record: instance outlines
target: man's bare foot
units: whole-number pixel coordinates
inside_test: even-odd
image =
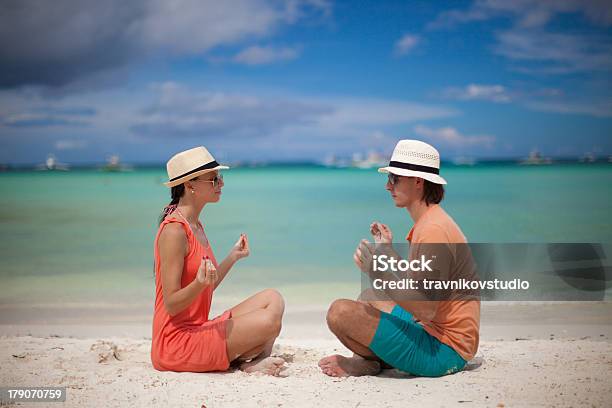
[[[282,369],[285,362],[284,358],[278,357],[273,357],[269,356],[264,358],[257,358],[249,362],[245,362],[240,365],[241,370],[247,373],[260,373],[268,375],[277,376],[279,375]]]
[[[339,355],[331,355],[320,360],[318,364],[324,374],[334,377],[359,376],[370,375],[376,375],[382,370],[379,362],[362,358],[357,356],[351,357],[346,357]]]

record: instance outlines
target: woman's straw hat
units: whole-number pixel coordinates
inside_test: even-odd
[[[163,183],[168,187],[171,187],[179,185],[202,174],[216,170],[229,169],[229,166],[220,165],[208,151],[205,147],[201,146],[178,153],[173,156],[167,163],[168,182]]]
[[[389,166],[377,170],[382,173],[392,173],[400,176],[417,177],[427,180],[436,184],[447,184],[445,180],[439,176],[440,162],[440,156],[437,150],[432,146],[424,142],[416,140],[400,140],[397,144],[393,152]]]

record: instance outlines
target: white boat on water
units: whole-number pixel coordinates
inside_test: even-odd
[[[349,167],[350,163],[349,159],[343,158],[339,158],[334,155],[329,155],[323,160],[322,164],[327,167],[330,168],[345,168]]]
[[[542,157],[538,150],[532,150],[527,158],[519,162],[519,164],[524,165],[545,165],[553,163],[551,158],[546,158]]]
[[[36,166],[36,170],[41,171],[69,171],[69,165],[62,163],[58,162],[56,158],[53,154],[49,154],[45,162]]]
[[[369,152],[366,158],[362,159],[360,154],[353,154],[352,166],[357,168],[366,169],[384,167],[388,165],[388,159],[381,154],[377,152]]]
[[[589,152],[587,153],[585,153],[579,160],[580,163],[595,163],[597,159],[595,155],[593,153]]]
[[[102,167],[101,169],[102,171],[111,172],[118,172],[129,171],[133,170],[133,167],[122,164],[118,155],[111,155],[107,160],[107,164]]]
[[[473,158],[465,156],[459,156],[452,160],[452,164],[459,166],[473,166],[476,164],[476,160]]]

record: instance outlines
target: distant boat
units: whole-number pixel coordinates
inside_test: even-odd
[[[476,160],[474,158],[463,156],[461,156],[456,158],[452,161],[454,165],[461,166],[473,166],[476,164]]]
[[[534,150],[530,152],[529,156],[525,159],[519,162],[519,164],[524,165],[544,165],[551,164],[552,162],[553,161],[549,158],[543,158],[537,150]]]
[[[366,159],[362,159],[360,154],[353,155],[352,166],[357,168],[366,169],[376,168],[380,167],[384,167],[388,165],[388,160],[384,156],[379,153],[375,152],[369,152]]]
[[[36,170],[41,171],[69,171],[69,165],[63,163],[59,163],[56,158],[53,154],[49,154],[45,162],[36,166]]]
[[[350,163],[350,161],[346,159],[339,158],[334,155],[329,155],[324,159],[323,164],[325,166],[331,168],[345,168],[349,167]]]
[[[122,164],[118,155],[111,155],[107,160],[107,164],[102,167],[101,170],[107,172],[117,172],[130,171],[134,169],[130,166],[127,166]]]
[[[596,160],[596,156],[593,153],[589,152],[587,153],[585,153],[579,160],[580,163],[595,163],[597,159]]]

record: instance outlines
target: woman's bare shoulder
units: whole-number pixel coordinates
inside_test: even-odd
[[[159,238],[161,246],[162,245],[173,243],[176,244],[187,244],[187,238],[183,227],[180,222],[172,222],[165,225],[162,230]]]

